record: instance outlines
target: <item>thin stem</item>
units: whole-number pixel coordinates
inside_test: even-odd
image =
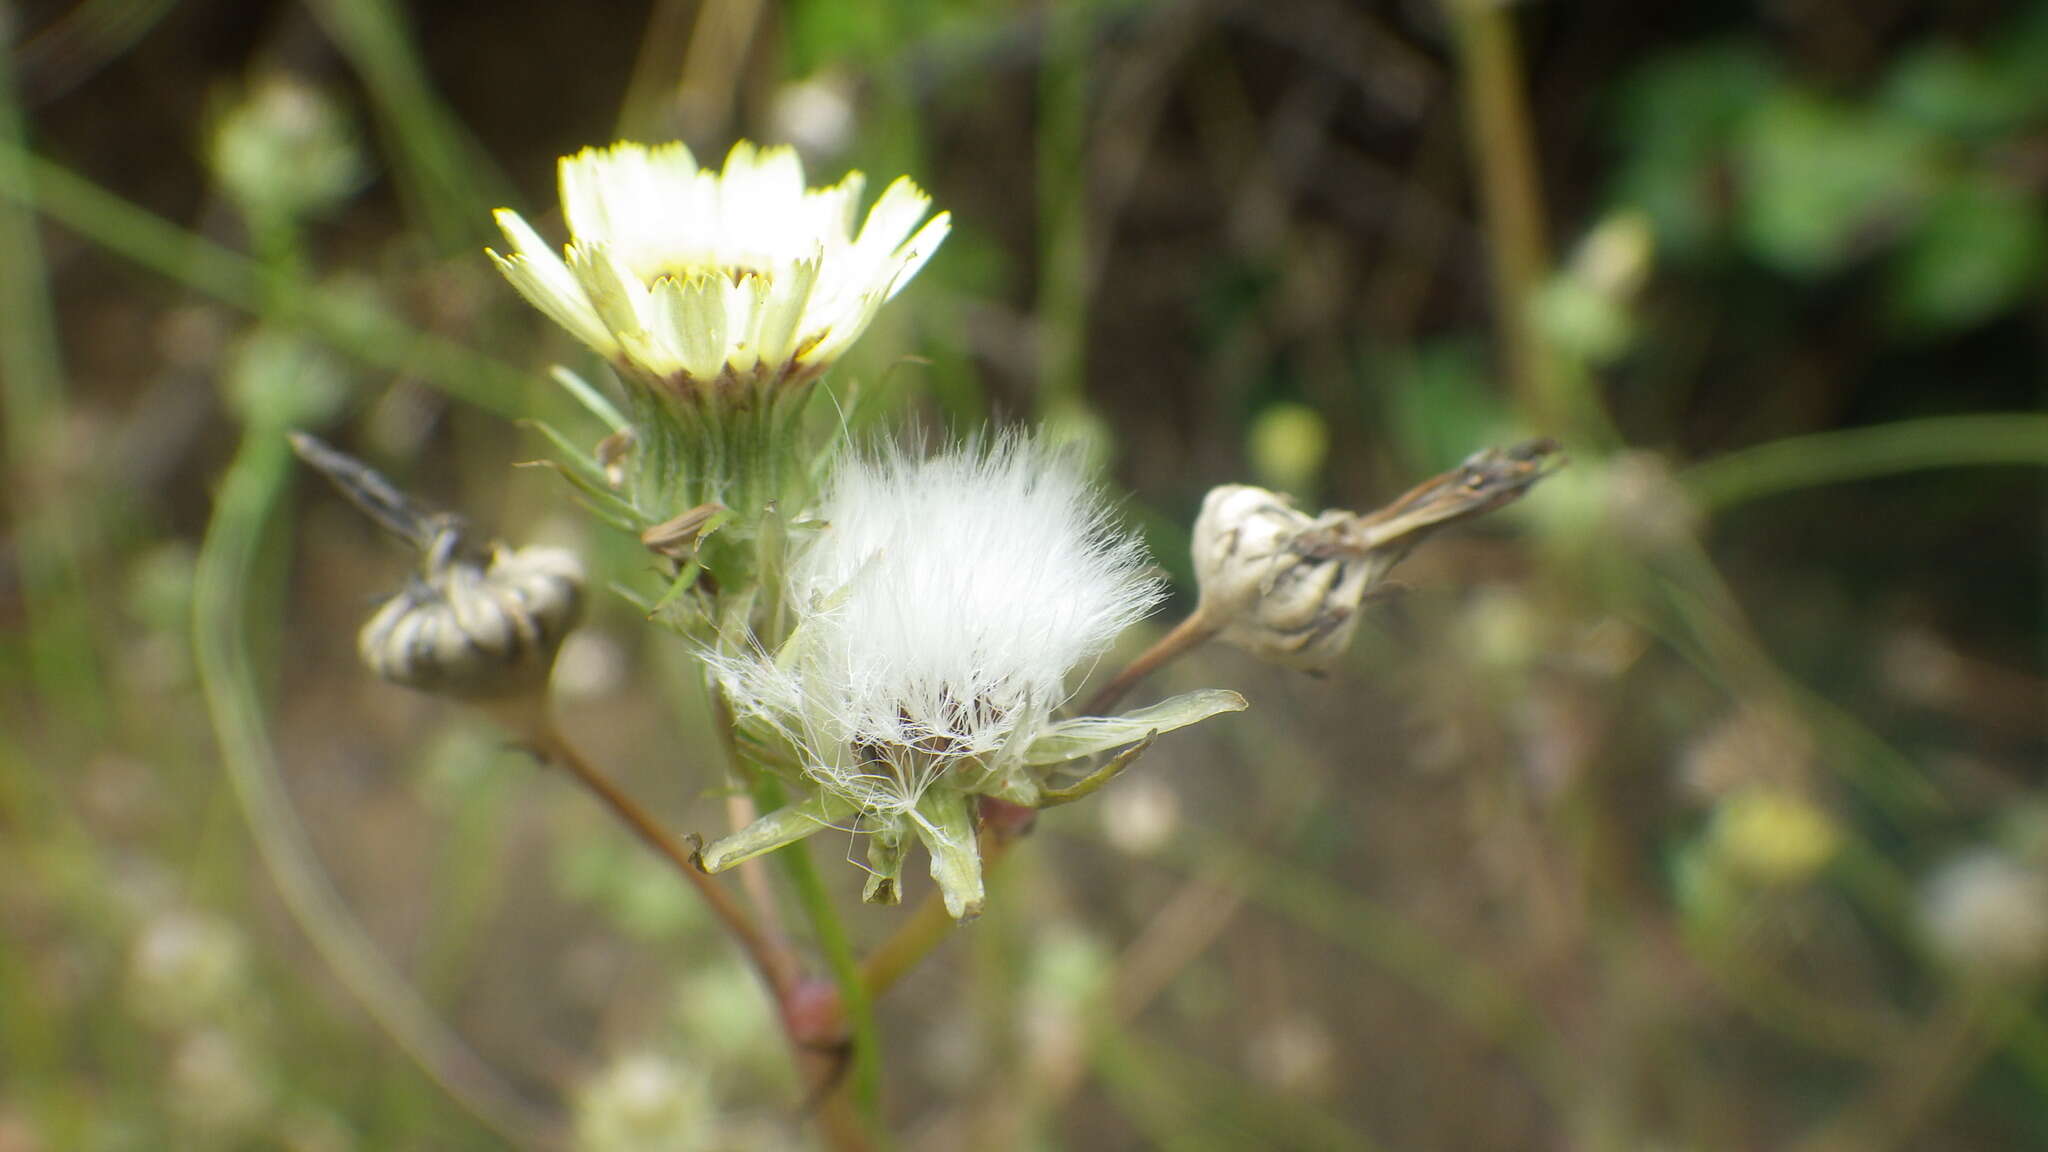
[[[779,939],[784,937],[779,910],[771,880],[763,861],[757,858],[744,861],[733,870],[763,932]],[[736,829],[747,827],[760,815],[749,795],[735,791],[725,802],[729,828]]]
[[[1548,263],[1540,184],[1511,18],[1503,0],[1443,0],[1456,37],[1467,114],[1469,143],[1480,182],[1478,189],[1489,237],[1495,308],[1494,322],[1506,355],[1516,398],[1523,414],[1539,427],[1556,428],[1562,417],[1545,348],[1534,325],[1531,304],[1544,279]]]
[[[1679,477],[1690,495],[1711,512],[1765,496],[1803,488],[1927,470],[1990,466],[2048,466],[2048,416],[2029,413],[2001,413],[1927,418],[1785,438],[1742,449],[1690,468]]]
[[[802,842],[774,854],[796,894],[833,976],[837,997],[836,1009],[806,1020],[803,1036],[792,1029],[790,1038],[817,1105],[820,1128],[831,1146],[844,1152],[870,1147],[869,1126],[878,1119],[880,1098],[880,1037],[870,998],[862,988],[851,945]],[[714,684],[710,690],[714,724],[734,777],[746,783],[757,811],[771,812],[782,806],[784,798],[776,780],[749,765],[739,749],[735,715],[723,692]],[[819,1043],[845,1024],[851,1024],[853,1083],[860,1107],[858,1114],[841,1081],[844,1063]],[[785,1024],[796,1023],[786,1010]]]
[[[816,1030],[805,1014],[801,974],[793,953],[764,933],[729,894],[698,866],[694,851],[666,831],[654,818],[569,743],[551,721],[541,721],[527,736],[527,747],[539,758],[567,771],[651,849],[670,861],[705,901],[746,954],[777,1002],[778,1016],[804,1080],[812,1086],[820,1125],[830,1147],[842,1152],[861,1152],[871,1146],[858,1118],[850,1114],[834,1088],[840,1066],[835,1054],[820,1047]]]
[[[306,7],[347,59],[363,83],[386,140],[403,193],[442,253],[458,251],[480,239],[490,204],[505,202],[509,182],[494,167],[449,105],[434,92],[424,62],[399,5],[387,0],[315,0]]]
[[[810,925],[838,993],[841,1018],[850,1026],[852,1045],[852,1087],[862,1112],[872,1119],[878,1115],[880,1100],[880,1033],[849,937],[810,856],[807,843],[799,841],[773,854],[796,896],[797,905]],[[781,791],[772,780],[762,776],[755,781],[756,803],[766,811],[781,805]],[[823,1102],[824,1116],[829,1121],[835,1100],[828,1096]]]
[[[954,923],[939,894],[932,892],[921,900],[913,911],[884,942],[869,954],[862,966],[862,983],[870,999],[878,999],[927,956],[949,935]],[[989,845],[983,843],[984,867],[994,862],[988,857]]]
[[[765,930],[781,936],[779,908],[763,861],[757,858],[743,862],[738,867],[740,882]],[[709,692],[715,730],[726,758],[728,771],[733,778],[751,783],[751,773],[739,750],[735,715],[723,692],[714,685]],[[736,793],[727,803],[728,822],[733,829],[745,828],[762,812],[751,793]]]
[[[181,228],[121,198],[61,166],[22,150],[12,141],[0,140],[5,155],[0,171],[15,177],[0,181],[0,197],[30,207],[107,250],[228,305],[254,313],[274,312],[280,298],[289,304],[288,315],[270,317],[373,367],[415,374],[453,398],[512,419],[525,415],[517,399],[528,378],[503,362],[448,339],[421,332],[374,307],[287,282],[248,257]]]
[[[33,682],[53,698],[66,695],[84,708],[88,728],[101,730],[109,723],[91,619],[84,607],[90,598],[72,593],[87,585],[86,504],[73,490],[54,482],[49,465],[57,461],[48,447],[63,416],[64,376],[41,241],[29,207],[30,168],[25,150],[26,126],[13,88],[11,12],[0,9],[0,198],[16,202],[0,205],[0,256],[8,269],[0,278],[0,425],[14,525],[17,561],[27,610],[23,615]]]
[[[527,737],[527,746],[537,758],[564,770],[626,825],[645,845],[668,860],[704,900],[720,923],[728,930],[760,974],[786,1017],[797,983],[797,966],[786,948],[766,936],[727,891],[697,865],[694,851],[660,825],[652,816],[566,740],[551,720],[542,720]]]
[[[1124,668],[1090,699],[1082,711],[1083,715],[1099,716],[1107,714],[1128,692],[1147,676],[1195,648],[1216,634],[1218,629],[1206,619],[1198,608]]]

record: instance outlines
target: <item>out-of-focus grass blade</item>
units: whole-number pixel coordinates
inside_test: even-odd
[[[1710,512],[1758,498],[1790,490],[1911,472],[1964,467],[2005,466],[2048,467],[2048,414],[2002,413],[1927,418],[1784,438],[1731,453],[1688,469],[1680,478],[1695,499]]]
[[[15,170],[21,179],[0,179],[0,199],[30,207],[106,249],[225,304],[253,313],[270,310],[280,297],[290,300],[290,327],[374,367],[418,376],[449,396],[504,417],[524,415],[519,403],[529,379],[511,366],[444,338],[418,331],[391,316],[297,284],[279,283],[276,275],[248,257],[186,231],[126,201],[65,168],[0,139],[0,171]]]

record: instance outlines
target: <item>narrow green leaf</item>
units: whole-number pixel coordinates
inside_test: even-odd
[[[699,854],[700,863],[706,872],[718,873],[751,859],[794,843],[818,831],[849,819],[853,814],[852,807],[821,791],[803,801],[780,808],[760,817],[750,824],[705,846]]]
[[[1224,690],[1204,690],[1183,694],[1119,717],[1084,717],[1057,723],[1031,743],[1024,755],[1026,764],[1037,766],[1057,764],[1137,743],[1152,734],[1176,730],[1225,712],[1241,711],[1248,706],[1244,698],[1236,692]]]

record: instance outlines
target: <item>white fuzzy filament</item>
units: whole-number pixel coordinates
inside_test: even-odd
[[[1074,457],[1025,437],[1004,437],[920,459],[895,449],[847,456],[833,475],[818,512],[826,524],[794,560],[785,591],[799,625],[781,659],[765,655],[713,658],[719,681],[741,713],[762,717],[791,737],[805,755],[808,774],[867,813],[884,818],[907,814],[940,773],[969,770],[1017,736],[1027,738],[1066,698],[1069,673],[1099,656],[1122,630],[1146,614],[1161,597],[1139,540],[1118,528]]]

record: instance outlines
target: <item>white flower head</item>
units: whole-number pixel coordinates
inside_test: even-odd
[[[688,392],[696,387],[797,384],[816,378],[860,335],[881,305],[911,280],[951,228],[949,213],[925,219],[931,200],[906,176],[891,183],[855,230],[864,177],[855,171],[830,188],[808,188],[796,151],[787,147],[759,148],[744,140],[733,147],[721,172],[700,167],[686,145],[622,143],[585,150],[560,161],[560,191],[571,240],[561,257],[517,213],[501,208],[495,215],[513,250],[491,256],[510,281],[531,303],[634,378]]]
[[[790,736],[806,757],[806,773],[864,813],[888,818],[910,813],[931,783],[948,772],[974,772],[975,765],[1036,734],[1068,694],[1067,679],[1158,603],[1161,593],[1138,538],[1119,529],[1074,455],[1028,438],[1004,437],[919,459],[898,449],[848,455],[833,474],[818,510],[824,526],[791,564],[785,592],[799,625],[783,653],[714,661],[723,688],[741,711],[764,719]]]

